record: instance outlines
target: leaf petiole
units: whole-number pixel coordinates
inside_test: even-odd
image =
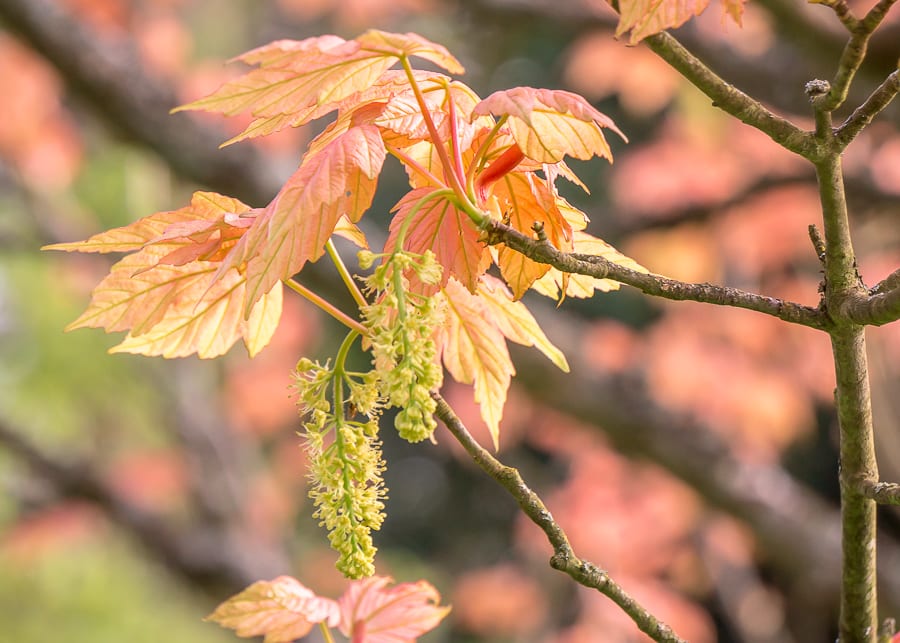
[[[340,275],[342,280],[350,292],[350,293],[360,308],[365,307],[368,303],[343,261],[334,245],[333,240],[329,239],[326,243],[326,249],[332,261],[336,267]]]
[[[368,333],[367,329],[359,322],[352,318],[329,302],[295,280],[291,278],[283,281],[287,286],[312,303],[339,321],[352,330],[364,335]]]
[[[460,182],[462,177],[458,176],[454,170],[454,165],[447,153],[424,99],[421,89],[416,80],[408,58],[405,54],[400,60],[414,94],[421,113],[432,140],[434,146],[441,161],[447,181],[460,198],[465,198],[466,193]]]
[[[482,169],[487,160],[487,153],[491,144],[498,134],[503,125],[507,122],[508,115],[503,115],[497,120],[489,133],[476,152],[472,162],[466,175],[467,184],[471,184],[474,178],[474,175]]]
[[[329,627],[323,622],[319,623],[322,635],[326,643],[335,643]]]
[[[419,163],[400,150],[389,144],[385,144],[388,152],[402,163],[408,166],[426,178],[437,186],[443,188],[447,187],[446,183],[438,178],[431,172],[425,168]]]

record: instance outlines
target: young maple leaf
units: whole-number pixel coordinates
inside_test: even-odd
[[[386,151],[378,129],[370,125],[361,125],[347,130],[319,151],[305,157],[299,169],[288,180],[228,259],[228,265],[235,266],[246,264],[248,291],[244,309],[249,312],[255,303],[281,280],[289,278],[300,270],[307,261],[314,261],[323,255],[326,244],[342,216],[347,216],[351,223],[357,222],[371,203]]]
[[[495,116],[507,116],[511,134],[526,157],[542,163],[556,163],[563,160],[566,155],[585,160],[595,155],[612,161],[612,154],[601,128],[608,128],[620,135],[627,143],[627,137],[622,133],[611,119],[594,108],[582,97],[569,91],[517,87],[495,92],[476,105],[472,111],[473,116],[491,114]]]
[[[452,276],[474,293],[478,278],[490,265],[490,252],[480,240],[480,233],[466,214],[457,210],[446,198],[435,197],[413,215],[403,245],[404,249],[422,255],[430,249],[443,269],[440,286],[445,285]],[[396,213],[390,224],[390,234],[383,251],[387,253],[394,251],[399,230],[406,222],[414,205],[427,195],[434,192],[434,188],[418,188],[407,193],[393,209]],[[424,288],[416,279],[410,282],[415,290],[433,294],[437,287]]]
[[[371,87],[401,56],[415,56],[426,59],[453,73],[461,73],[465,70],[444,47],[414,34],[395,34],[372,30],[350,41],[331,35],[309,38],[301,41],[281,40],[251,51],[236,58],[246,63],[260,65],[257,69],[226,83],[211,95],[173,110],[202,110],[234,115],[248,109],[255,119],[245,130],[224,144],[228,145],[246,138],[267,135],[289,126],[298,126],[325,115],[340,107],[346,99]]]
[[[259,581],[221,604],[205,619],[235,630],[238,635],[244,637],[264,635],[264,643],[289,643],[304,636],[318,623],[324,623],[331,627],[337,626],[341,619],[340,605],[335,601],[317,596],[293,577],[281,576],[271,581]]]
[[[47,249],[88,252],[134,252],[115,264],[109,273],[93,291],[91,302],[83,314],[68,326],[67,330],[84,327],[101,327],[108,332],[129,331],[127,337],[110,351],[179,357],[196,353],[202,358],[212,358],[227,352],[238,339],[243,339],[251,356],[259,352],[270,340],[280,317],[282,297],[281,285],[274,285],[245,313],[245,276],[235,269],[223,269],[222,261],[254,221],[255,212],[238,200],[209,192],[196,192],[187,207],[174,211],[156,213],[126,226],[95,235],[85,241],[51,245]]]
[[[548,340],[531,314],[521,302],[513,301],[512,295],[500,281],[488,275],[481,275],[476,294],[471,293],[454,279],[449,280],[441,292],[447,304],[446,323],[437,333],[436,340],[445,368],[457,382],[474,385],[476,401],[479,405],[481,415],[490,431],[495,448],[499,448],[499,426],[511,378],[515,371],[506,344],[506,339],[528,346],[535,346],[565,372],[569,369],[564,357]]]
[[[429,582],[404,583],[391,587],[386,587],[394,581],[388,577],[375,576],[353,582],[338,601],[341,609],[340,630],[355,643],[412,643],[420,636],[435,627],[450,611],[450,607],[439,605],[440,595]]]
[[[667,29],[678,27],[694,16],[700,15],[709,5],[709,0],[620,0],[619,5],[620,18],[615,35],[619,37],[627,33],[629,34],[629,44],[635,44],[647,37]],[[741,26],[744,0],[722,0],[723,11],[737,24]]]

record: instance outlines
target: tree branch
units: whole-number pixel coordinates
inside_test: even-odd
[[[831,89],[828,96],[821,107],[823,111],[832,112],[843,104],[849,94],[850,86],[860,66],[865,58],[869,40],[882,21],[895,0],[880,0],[856,26],[842,53],[835,76],[831,83]]]
[[[835,139],[841,149],[845,148],[878,114],[888,106],[900,91],[900,70],[895,70],[885,80],[847,119],[835,132]]]
[[[610,278],[638,289],[646,294],[673,300],[687,300],[748,309],[770,315],[786,321],[822,330],[830,327],[830,321],[821,310],[792,302],[707,283],[698,284],[682,282],[650,273],[639,272],[619,265],[599,256],[562,252],[545,241],[535,240],[496,220],[488,222],[486,233],[488,244],[502,243],[539,263],[548,264],[564,272],[589,276],[601,279]]]
[[[900,319],[900,286],[895,285],[892,289],[871,296],[867,296],[861,292],[856,292],[845,298],[838,304],[837,315],[855,324],[880,326]]]
[[[436,414],[477,465],[511,494],[525,514],[543,531],[554,550],[550,563],[552,567],[567,574],[580,584],[597,590],[609,598],[631,618],[640,630],[657,642],[686,643],[670,627],[659,620],[629,595],[603,570],[589,562],[579,559],[572,548],[564,531],[555,521],[538,495],[526,485],[517,469],[505,465],[495,458],[474,439],[449,405],[438,393],[431,393],[437,404]]]
[[[757,101],[722,79],[684,47],[672,36],[665,31],[648,37],[645,41],[652,50],[711,99],[714,105],[747,124],[761,131],[785,148],[810,159],[815,152],[815,145],[811,134],[799,128],[789,121],[774,114]]]

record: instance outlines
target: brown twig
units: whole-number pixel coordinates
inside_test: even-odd
[[[690,283],[678,281],[650,273],[639,272],[619,265],[599,256],[562,252],[549,243],[535,240],[496,220],[488,222],[486,237],[489,244],[503,243],[539,263],[548,264],[564,272],[589,276],[601,279],[609,278],[639,289],[646,294],[672,300],[687,300],[748,309],[770,315],[786,321],[822,330],[830,327],[830,320],[820,309],[744,291],[734,288],[706,283]]]
[[[590,562],[579,559],[572,548],[565,533],[552,516],[538,495],[526,485],[517,469],[505,465],[494,457],[475,440],[449,405],[438,393],[431,393],[437,404],[436,414],[477,465],[511,494],[525,514],[543,531],[555,551],[549,563],[552,567],[567,574],[580,584],[597,590],[612,600],[633,620],[640,630],[658,642],[685,643],[669,626],[662,622],[622,589],[606,572]]]

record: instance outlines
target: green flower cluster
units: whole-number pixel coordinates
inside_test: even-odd
[[[369,252],[360,252],[360,266],[370,268],[376,258],[383,258],[382,262],[365,281],[365,288],[374,303],[363,308],[363,323],[369,331],[374,366],[379,378],[380,393],[389,405],[400,409],[395,420],[395,426],[402,438],[414,443],[430,438],[437,425],[433,417],[436,405],[429,392],[440,386],[443,372],[436,358],[436,350],[433,334],[443,321],[443,310],[435,303],[441,299],[410,292],[407,274],[413,274],[422,284],[435,285],[440,282],[442,268],[432,252],[428,251],[423,255],[400,251],[387,255],[375,255]]]
[[[313,516],[328,530],[331,547],[340,554],[336,566],[346,577],[357,578],[373,575],[376,549],[370,531],[379,529],[384,519],[384,500],[386,496],[382,475],[385,467],[378,438],[379,397],[375,377],[369,373],[361,374],[343,372],[340,366],[333,368],[304,358],[298,365],[297,387],[300,406],[305,419],[303,426],[309,465],[310,495],[316,508]],[[344,388],[350,389],[348,403],[365,416],[364,422],[345,417]]]

